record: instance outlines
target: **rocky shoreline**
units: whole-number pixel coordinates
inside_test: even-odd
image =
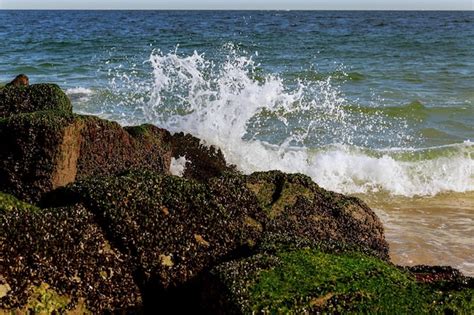
[[[174,134],[152,125],[127,127],[95,117],[75,114],[69,99],[56,84],[19,85],[0,87],[0,313],[125,313],[188,312],[210,314],[289,313],[474,313],[474,280],[451,268],[422,266],[403,268],[390,263],[382,223],[364,201],[322,189],[307,176],[273,171],[244,175],[228,164],[219,148],[204,146],[200,140],[188,134]],[[170,174],[171,162],[184,157],[186,162],[181,177]]]

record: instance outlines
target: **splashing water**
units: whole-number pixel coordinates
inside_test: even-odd
[[[128,74],[114,74],[112,84],[114,91],[119,90],[123,92],[125,86],[134,92],[126,98],[120,97],[120,117],[107,117],[129,124],[151,122],[175,132],[188,132],[200,138],[207,144],[221,148],[228,162],[236,165],[245,173],[264,170],[277,169],[287,172],[300,172],[310,176],[323,187],[344,193],[366,193],[383,191],[402,196],[431,195],[446,191],[464,192],[474,190],[471,154],[473,150],[472,142],[467,141],[446,147],[432,147],[425,150],[414,149],[417,139],[406,117],[389,117],[381,110],[374,108],[367,115],[367,109],[348,102],[337,86],[332,85],[331,77],[315,81],[294,80],[289,81],[273,73],[262,75],[252,56],[239,54],[233,45],[227,44],[225,61],[216,62],[206,59],[204,54],[180,55],[177,50],[166,54],[159,51],[153,52],[148,61],[153,70],[150,80],[135,80],[132,72]]]

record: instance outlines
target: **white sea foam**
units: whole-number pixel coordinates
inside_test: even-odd
[[[77,88],[72,88],[66,89],[66,94],[74,101],[86,101],[95,93],[92,89],[80,87],[75,87]]]
[[[390,192],[395,195],[401,195],[410,197],[416,195],[434,195],[441,192],[448,191],[462,192],[474,190],[473,171],[473,161],[470,156],[473,147],[466,144],[460,144],[455,155],[415,161],[408,161],[398,160],[387,154],[377,157],[372,157],[351,148],[344,147],[317,153],[310,159],[310,168],[306,171],[321,185],[329,189],[347,193],[359,193],[376,192],[381,190]]]
[[[344,193],[361,193],[385,191],[395,195],[432,195],[446,191],[464,192],[474,190],[472,149],[472,142],[456,144],[449,154],[411,160],[396,157],[402,151],[411,151],[403,148],[405,143],[410,141],[412,136],[406,132],[406,122],[400,119],[390,123],[383,115],[357,116],[343,109],[347,103],[336,86],[332,85],[331,78],[315,82],[295,82],[290,89],[281,78],[275,75],[266,75],[263,81],[254,79],[255,64],[251,57],[240,56],[231,48],[226,61],[217,65],[196,52],[192,55],[182,56],[175,52],[167,54],[156,52],[151,55],[149,61],[153,69],[154,80],[149,101],[136,105],[141,108],[145,120],[174,131],[182,131],[191,133],[208,143],[220,147],[229,162],[235,164],[246,173],[263,170],[277,169],[288,172],[300,172],[310,176],[323,187]],[[378,137],[389,139],[385,150],[372,150],[368,144],[376,142]]]
[[[190,161],[186,160],[185,156],[180,156],[180,157],[176,159],[174,158],[171,159],[170,170],[171,174],[177,176],[181,177],[183,176],[186,169],[186,163],[190,163]]]

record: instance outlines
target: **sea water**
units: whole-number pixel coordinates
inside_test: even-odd
[[[280,11],[0,11],[0,82],[6,83],[18,73],[29,74],[31,82],[55,82],[65,89],[72,100],[76,113],[97,115],[126,124],[152,123],[175,132],[189,132],[202,139],[203,143],[220,147],[228,160],[245,173],[273,169],[307,174],[323,188],[360,197],[372,207],[384,223],[393,261],[399,264],[448,264],[474,276],[474,176],[473,172],[474,106],[474,12]]]

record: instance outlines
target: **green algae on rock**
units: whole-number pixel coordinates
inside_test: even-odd
[[[40,209],[38,208],[25,202],[19,200],[13,196],[12,195],[1,192],[0,193],[0,214],[11,211],[37,211]]]
[[[238,314],[263,313],[282,313],[289,314],[312,313],[431,313],[453,313],[468,314],[474,312],[474,286],[466,285],[456,290],[440,288],[418,283],[411,274],[375,257],[367,256],[358,252],[330,253],[310,248],[278,251],[274,254],[263,253],[250,257],[224,263],[211,270],[202,294],[208,313],[215,314],[231,313]]]
[[[29,86],[7,86],[0,89],[0,117],[7,117],[15,114],[32,112],[44,110],[55,110],[72,113],[72,106],[70,101],[66,94],[61,89],[57,84],[34,84]]]
[[[42,209],[38,211],[24,211],[24,209],[16,209],[6,212],[0,212],[0,269],[0,286],[6,289],[0,298],[0,313],[5,313],[18,311],[48,313],[55,311],[59,313],[76,309],[87,310],[94,314],[108,312],[130,311],[141,307],[142,303],[141,294],[132,277],[133,266],[129,264],[125,256],[107,241],[93,214],[80,205],[75,205],[70,207]]]
[[[71,301],[69,297],[59,295],[55,290],[51,289],[49,285],[45,283],[42,283],[38,286],[32,286],[29,291],[30,291],[30,295],[27,303],[23,307],[15,309],[10,311],[12,315],[17,313],[24,314],[57,314],[64,313],[68,311],[67,306]],[[80,312],[87,314],[87,310],[84,309]]]

